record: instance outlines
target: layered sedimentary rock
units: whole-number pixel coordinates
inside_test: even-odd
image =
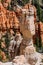
[[[20,30],[22,33],[23,34],[23,38],[24,38],[23,41],[21,42],[20,54],[24,54],[24,50],[26,48],[26,46],[33,46],[33,39],[32,38],[35,35],[36,9],[33,5],[30,4],[27,4],[25,6],[20,8],[18,7],[19,10],[18,9],[16,13],[18,13],[18,18],[20,20]],[[20,18],[19,17],[20,17]],[[20,19],[21,19],[21,20]]]
[[[8,52],[9,52],[9,55],[11,59],[13,55],[13,59],[15,57],[15,59],[13,60],[13,62],[10,63],[9,61],[8,63],[0,63],[1,65],[39,65],[40,62],[41,60],[41,55],[35,51],[35,49],[33,45],[33,39],[32,39],[32,36],[34,36],[35,35],[35,22],[34,21],[36,21],[36,10],[35,7],[29,4],[26,4],[27,5],[19,9],[17,7],[16,12],[10,11],[3,7],[3,5],[0,3],[0,14],[1,16],[0,16],[0,28],[1,28],[1,31],[3,29],[3,30],[6,30],[6,29],[12,29],[13,27],[14,29],[18,29],[19,27],[20,26],[20,31],[18,35],[18,31],[16,32],[15,38],[12,35],[13,39],[11,39],[11,41],[10,40],[9,51]],[[4,53],[2,53],[3,59],[5,59],[6,57]],[[10,30],[10,33],[13,34],[14,32],[12,30]],[[2,47],[5,47],[5,45],[3,45],[3,43],[2,43]],[[21,33],[22,33],[23,39],[22,40]],[[20,52],[18,52],[18,48],[20,50]],[[16,55],[20,55],[20,56],[16,56]],[[15,48],[15,45],[16,45],[16,48]],[[2,34],[2,31],[1,34]],[[15,52],[15,55],[14,55]],[[19,18],[21,18],[19,19]],[[19,22],[19,21],[21,21]],[[18,53],[20,53],[18,54]],[[20,25],[19,25],[20,24]],[[5,32],[6,33],[6,32]],[[19,37],[18,37],[19,36]],[[3,55],[4,55],[4,56]],[[16,56],[16,57],[15,56]]]
[[[9,28],[7,29],[11,28],[16,27],[18,28],[19,22],[16,16],[15,12],[11,11],[5,9],[1,3],[0,4],[0,28],[3,27],[4,29]],[[2,22],[3,22],[3,23],[2,24]],[[15,22],[16,22],[16,23],[15,24]]]

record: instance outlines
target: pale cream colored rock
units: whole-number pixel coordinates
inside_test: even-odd
[[[25,56],[27,60],[30,64],[31,65],[40,65],[41,59],[41,54],[37,52],[36,51],[34,47],[32,46],[27,46],[25,49]]]
[[[27,63],[27,61],[25,57],[23,56],[25,55],[19,55],[21,56],[16,56],[14,60],[13,59],[13,63],[16,63],[16,65],[29,65],[29,63]]]

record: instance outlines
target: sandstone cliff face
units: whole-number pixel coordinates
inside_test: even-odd
[[[15,12],[6,10],[0,2],[0,27],[6,28],[4,29],[9,28],[13,28],[13,26],[18,27],[19,26],[19,22],[16,16]],[[1,26],[1,25],[2,25],[3,26]]]

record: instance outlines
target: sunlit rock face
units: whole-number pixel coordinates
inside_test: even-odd
[[[33,46],[33,42],[32,39],[26,40],[27,39],[23,39],[20,46],[20,55],[23,54],[24,56],[25,52],[25,48],[28,46]]]
[[[29,26],[28,28],[30,28],[31,34],[34,35],[35,33],[35,29],[34,18],[34,10],[33,6],[30,6],[29,9],[30,13],[29,11],[29,15],[27,15],[27,19]]]
[[[6,17],[4,11],[5,13],[5,10],[0,2],[0,29],[3,29],[1,28],[6,26],[5,25]],[[2,24],[2,22],[3,22],[3,23]]]
[[[16,64],[17,65],[29,65],[31,64],[27,63],[27,61],[25,57],[23,56],[25,55],[20,55],[22,56],[16,56],[14,60],[13,61],[14,65]]]
[[[27,46],[25,49],[25,56],[27,60],[30,65],[40,65],[41,60],[41,56],[40,53],[36,52],[35,48],[32,46]]]
[[[13,64],[20,65],[40,65],[41,60],[41,56],[39,52],[38,54],[33,46],[27,46],[25,49],[25,54],[24,55],[16,56],[14,60],[13,59]]]
[[[0,16],[1,14],[0,19],[1,22],[0,23],[0,28],[3,29],[1,28],[6,29],[7,26],[8,30],[10,28],[14,28],[12,27],[17,28],[18,28],[19,24],[19,22],[16,16],[15,12],[11,11],[10,11],[5,8],[4,7],[2,3],[0,3]],[[3,22],[3,23],[2,24],[2,22]]]
[[[26,4],[24,7],[20,8],[16,7],[19,8],[17,9],[21,11],[17,11],[18,16],[17,16],[20,21],[21,22],[27,25],[24,25],[29,29],[32,35],[35,35],[35,24],[34,23],[36,19],[36,9],[33,5],[29,4]],[[20,14],[21,14],[21,15],[20,16]]]
[[[17,56],[15,55],[16,56],[15,59],[13,60],[13,63],[8,62],[8,63],[2,63],[0,62],[1,65],[39,65],[40,62],[41,61],[41,58],[40,59],[41,55],[39,53],[36,52],[35,48],[33,47],[33,40],[32,40],[32,36],[35,35],[34,12],[36,12],[34,11],[34,7],[29,5],[26,5],[26,7],[24,7],[24,9],[21,10],[21,9],[19,10],[18,8],[17,11],[18,11],[18,13],[20,12],[19,17],[21,15],[21,12],[20,11],[22,11],[22,14],[23,14],[22,16],[26,14],[26,17],[25,16],[23,22],[24,23],[24,27],[21,28],[21,31],[23,33],[23,36],[24,36],[23,38],[25,39],[22,40],[22,38],[20,34],[16,34],[15,38],[16,37],[16,40],[13,39],[13,40],[11,40],[11,42],[10,42],[10,46],[9,46],[9,54],[10,54],[10,51],[11,53],[15,51],[15,48],[14,47],[15,47],[15,45],[17,45],[17,47],[16,47],[16,54],[17,54],[18,48],[19,46],[22,47],[20,48],[20,56]],[[2,5],[0,5],[2,7],[0,9],[1,10],[1,14],[0,14],[1,16],[0,17],[1,22],[0,22],[0,27],[1,27],[1,23],[4,28],[6,28],[7,25],[7,28],[9,29],[9,28],[13,28],[13,25],[15,29],[18,29],[19,26],[19,21],[18,18],[17,18],[16,13],[12,11],[8,11],[8,10],[6,10]],[[3,55],[4,59],[7,58],[4,55],[6,55],[4,53],[1,54]],[[14,33],[11,31],[11,34]],[[17,38],[16,36],[20,36]],[[2,44],[3,46],[6,47]],[[11,46],[14,45],[13,47]],[[2,21],[3,21],[3,24]],[[14,58],[14,55],[13,58]],[[27,25],[27,24],[29,24]],[[25,27],[27,27],[25,28]],[[31,35],[31,34],[33,34]],[[13,43],[15,43],[13,44]],[[1,14],[2,14],[2,15]],[[20,17],[21,18],[21,17]],[[26,19],[25,19],[26,18]],[[20,21],[21,22],[21,21]],[[12,52],[11,52],[12,51]],[[23,55],[22,55],[23,54]]]
[[[36,34],[35,33],[35,27],[36,15],[36,9],[33,5],[29,4],[27,4],[24,6],[25,10],[27,7],[28,11],[26,9],[27,12],[26,16],[26,20],[28,23],[28,29],[30,29],[32,35]]]
[[[24,34],[23,36],[24,36],[24,39],[26,38],[27,39],[26,37],[29,37],[30,36],[30,39],[28,38],[28,40],[23,40],[23,43],[21,44],[21,49],[22,51],[25,49],[27,43],[27,46],[30,46],[30,45],[33,46],[33,41],[31,37],[31,34],[32,34],[32,36],[35,35],[35,24],[34,24],[34,20],[36,16],[35,14],[36,13],[36,9],[34,8],[35,7],[29,4],[26,4],[19,12],[17,11],[18,14],[20,15],[20,13],[22,13],[21,18],[22,18],[22,24],[24,24],[24,27],[23,26],[20,27],[20,30]],[[27,34],[27,32],[28,32],[30,35]],[[24,27],[26,28],[24,29]],[[20,54],[22,54],[22,52]],[[24,54],[24,51],[23,54]],[[29,30],[27,31],[27,30]],[[24,32],[24,31],[26,31]],[[29,32],[31,32],[29,33]],[[27,36],[27,35],[29,35]],[[24,44],[22,45],[22,44]],[[22,11],[22,12],[21,12]],[[20,12],[20,13],[19,12]],[[35,16],[34,16],[35,15]],[[20,21],[21,22],[21,21]],[[21,28],[22,27],[22,28]],[[26,32],[26,33],[25,33]],[[30,33],[31,33],[31,34]],[[26,35],[27,34],[27,35]],[[23,46],[24,45],[24,46]]]

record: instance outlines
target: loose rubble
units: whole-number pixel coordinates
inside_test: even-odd
[[[20,55],[22,56],[16,56],[14,60],[13,61],[14,64],[19,65],[29,65],[29,64],[24,56],[25,55]]]

